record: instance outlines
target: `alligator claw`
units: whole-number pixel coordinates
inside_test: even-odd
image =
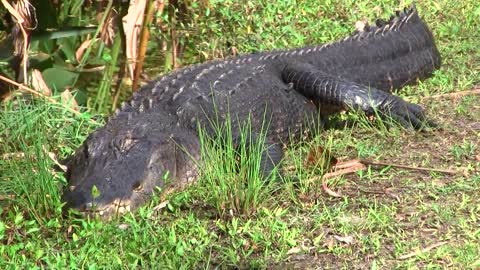
[[[436,123],[428,119],[425,114],[424,109],[419,105],[407,102],[396,96],[391,96],[391,98],[381,106],[382,115],[387,118],[389,117],[400,124],[402,126],[408,129],[414,129],[419,130],[431,127],[435,127],[438,125]]]

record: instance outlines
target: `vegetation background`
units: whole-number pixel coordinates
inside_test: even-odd
[[[163,73],[186,65],[243,53],[320,44],[341,38],[353,32],[356,22],[390,17],[394,10],[410,5],[410,1],[239,1],[145,1],[146,24],[138,23],[135,18],[120,19],[129,13],[129,5],[140,1],[69,1],[39,0],[10,2],[23,22],[24,34],[2,0],[0,34],[0,71],[2,76],[29,86],[31,90],[14,90],[11,83],[1,80],[0,93],[3,100],[0,117],[0,267],[8,269],[25,268],[167,268],[180,269],[203,268],[386,268],[439,268],[460,269],[480,267],[480,175],[480,139],[479,72],[480,8],[475,1],[417,1],[417,9],[432,30],[444,60],[442,68],[429,80],[403,90],[399,94],[411,102],[421,103],[441,128],[429,133],[411,133],[399,128],[387,129],[356,115],[343,115],[339,118],[354,120],[355,125],[342,129],[327,130],[311,140],[289,149],[286,166],[299,182],[287,179],[280,187],[219,189],[219,179],[238,181],[227,166],[212,166],[233,158],[231,153],[211,147],[205,148],[206,168],[205,181],[183,192],[155,198],[149,206],[109,222],[62,215],[60,197],[65,181],[62,173],[54,170],[57,161],[73,153],[90,132],[103,123],[103,119],[143,83]],[[306,164],[312,148],[324,147],[339,157],[358,157],[389,162],[458,170],[455,176],[406,170],[369,168],[356,174],[330,179],[327,185],[341,197],[332,196],[321,191],[316,176],[322,173],[322,164]],[[127,52],[135,45],[146,54]],[[26,55],[23,34],[30,38]],[[131,31],[138,24],[137,36],[123,33]],[[256,198],[246,203],[249,194]]]

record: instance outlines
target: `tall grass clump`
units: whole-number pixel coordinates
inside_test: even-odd
[[[262,154],[267,150],[266,135],[266,123],[258,134],[253,133],[251,119],[239,124],[239,134],[234,134],[232,127],[233,123],[229,114],[225,123],[213,123],[214,135],[208,134],[205,128],[199,128],[199,134],[201,149],[201,174],[199,187],[206,202],[215,208],[220,217],[243,215],[248,216],[253,214],[264,204],[271,202],[271,194],[275,183],[276,167],[268,176],[264,177],[262,165]]]
[[[33,101],[27,101],[19,99],[5,104],[5,110],[0,111],[0,141],[1,165],[0,192],[7,200],[15,205],[25,213],[40,222],[53,216],[57,216],[61,212],[60,191],[64,181],[63,175],[57,165],[59,159],[72,152],[80,141],[84,139],[83,133],[90,128],[85,128],[84,122],[72,118],[67,110],[56,105],[39,100]],[[59,147],[63,147],[63,152],[54,153]],[[57,167],[58,171],[53,168]]]

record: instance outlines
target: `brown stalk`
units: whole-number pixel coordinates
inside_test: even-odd
[[[5,0],[0,0],[2,1],[2,3],[9,12],[16,20],[23,37],[23,46],[22,50],[23,58],[22,56],[23,76],[24,80],[27,80],[27,69],[28,47],[28,35],[23,26],[23,25],[26,21],[25,20],[11,4]],[[29,4],[28,1],[27,4]]]
[[[480,94],[480,87],[475,87],[474,89],[465,91],[461,91],[443,94],[434,95],[432,96],[420,98],[423,100],[435,99],[442,98],[456,98],[464,96],[471,95]]]
[[[312,177],[306,181],[311,182],[321,180],[322,184],[322,188],[325,192],[331,196],[336,197],[342,197],[339,193],[332,191],[327,185],[325,181],[330,178],[352,173],[365,169],[366,165],[379,166],[388,166],[412,170],[443,173],[453,175],[457,174],[457,171],[453,170],[418,167],[397,164],[380,162],[376,162],[365,160],[353,160],[341,163],[337,163],[329,172],[323,175]]]
[[[428,172],[435,172],[453,175],[457,174],[457,170],[440,169],[423,167],[411,166],[390,163],[378,162],[375,161],[363,160],[362,159],[358,161],[366,165],[381,166],[389,166],[393,167],[406,169],[411,170],[423,171]]]
[[[152,20],[154,12],[154,6],[155,0],[148,0],[146,6],[145,17],[143,21],[142,30],[141,28],[138,56],[136,60],[134,72],[134,76],[132,84],[132,91],[136,91],[138,89],[140,77],[141,73],[142,73],[144,61],[147,49],[147,44],[150,37],[149,29],[149,25]]]

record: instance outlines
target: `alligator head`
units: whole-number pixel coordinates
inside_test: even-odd
[[[188,148],[194,152],[198,149],[198,139],[190,132],[178,132],[178,127],[166,128],[162,126],[169,122],[165,115],[149,114],[144,114],[138,119],[131,119],[127,121],[111,121],[104,127],[92,133],[72,157],[67,160],[67,174],[68,186],[65,190],[62,199],[66,203],[66,207],[75,209],[86,215],[98,215],[106,218],[116,214],[120,214],[138,207],[145,203],[151,196],[157,187],[162,187],[170,180],[177,182],[187,182],[196,177],[194,162],[184,150]],[[164,120],[162,124],[155,124],[154,119],[158,122]]]

